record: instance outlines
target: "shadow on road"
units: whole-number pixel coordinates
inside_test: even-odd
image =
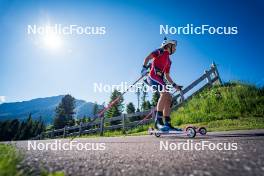
[[[214,135],[209,135],[207,136],[214,137],[253,137],[264,136],[264,133],[254,133],[252,134],[224,134],[216,135],[218,134]]]
[[[264,133],[260,132],[261,133],[243,133],[227,134],[209,134],[204,136],[198,135],[194,138],[192,139],[206,139],[223,138],[233,138],[250,137],[263,137],[264,135]],[[185,136],[169,135],[165,135],[161,136],[162,138],[175,139],[175,138],[180,139],[184,139],[189,137]]]

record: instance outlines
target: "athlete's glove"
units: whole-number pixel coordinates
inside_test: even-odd
[[[176,90],[181,91],[183,86],[178,85],[175,83],[172,84],[172,85]]]
[[[141,71],[141,75],[144,76],[148,73],[148,67],[144,65],[143,66]]]

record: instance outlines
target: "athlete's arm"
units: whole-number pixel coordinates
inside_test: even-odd
[[[153,57],[152,58],[152,53],[151,53],[144,59],[143,66],[147,67],[147,65],[149,62]]]
[[[152,53],[150,54],[144,59],[143,66],[141,71],[141,75],[144,76],[149,72],[147,71],[148,69],[148,64],[150,60],[150,59],[154,58],[152,57]]]
[[[176,90],[181,90],[182,86],[180,86],[173,82],[172,78],[171,78],[169,73],[165,73],[165,77],[168,82],[172,85],[173,85],[173,88],[174,86]]]
[[[171,78],[169,73],[164,73],[165,75],[166,80],[171,84],[173,84],[174,83],[172,79],[173,78]]]

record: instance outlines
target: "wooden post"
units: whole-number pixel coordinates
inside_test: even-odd
[[[126,130],[125,127],[125,114],[120,115],[122,116],[122,131],[124,134]]]
[[[104,116],[101,117],[100,130],[100,136],[103,136],[104,134]]]
[[[82,127],[83,123],[81,122],[79,126],[79,136],[81,136],[82,132]]]
[[[207,83],[211,86],[212,84],[211,76],[207,70],[206,71],[205,69],[204,74],[206,74]]]
[[[54,138],[54,128],[51,133],[51,138]]]
[[[181,99],[180,97],[180,103],[183,103],[184,101],[184,95],[182,90],[180,90],[180,95]]]
[[[221,85],[222,85],[222,81],[219,74],[216,64],[213,62],[211,66],[211,69],[212,67],[215,71],[214,72],[215,77],[219,78],[218,79],[218,83]]]
[[[67,126],[65,126],[64,129],[63,134],[63,138],[67,137]]]
[[[155,120],[156,115],[155,112],[155,108],[152,108],[151,111],[152,115],[152,119]]]
[[[43,133],[44,132],[40,133],[39,138],[39,140],[42,140],[43,138]]]

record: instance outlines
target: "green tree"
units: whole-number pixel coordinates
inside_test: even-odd
[[[139,112],[140,110],[140,100],[141,88],[139,87],[138,86],[136,90],[137,100],[137,110],[135,111]]]
[[[146,86],[144,83],[142,86],[142,94],[141,101],[142,99],[141,108],[142,111],[149,110],[151,107],[151,105],[149,101],[147,100],[146,99],[148,95],[146,90]]]
[[[121,97],[118,100],[118,101],[114,103],[112,107],[107,111],[105,116],[109,118],[119,116],[122,114],[124,106],[123,103],[124,99],[123,96],[121,96],[121,92],[117,91],[119,90],[114,90],[111,95],[110,99],[110,103],[117,99],[120,95]],[[111,122],[111,125],[117,124],[120,122],[116,121],[118,122]]]
[[[22,131],[24,131],[24,129],[26,126],[26,125],[25,121],[22,121],[19,126],[18,131],[15,136],[15,140],[20,140],[23,136]]]
[[[135,113],[135,107],[133,103],[131,102],[127,104],[126,110],[127,114]]]
[[[85,123],[90,122],[90,117],[86,117],[86,116],[85,114],[82,118],[78,118],[76,121],[76,125],[80,125],[81,123]]]
[[[41,118],[38,120],[33,120],[31,114],[29,114],[28,118],[24,121],[20,122],[18,119],[11,120],[7,120],[2,122],[0,122],[0,141],[15,140],[26,140],[36,136],[45,130],[45,126],[44,123]]]
[[[158,101],[160,97],[160,93],[157,91],[155,91],[152,97],[152,99],[151,103],[153,107],[157,106]]]
[[[24,123],[22,127],[21,125],[21,133],[19,139],[24,140],[28,139],[32,137],[33,137],[33,130],[34,126],[31,113],[30,112],[29,116],[25,122],[25,125]]]
[[[93,115],[96,116],[99,111],[99,107],[97,103],[98,102],[95,102],[93,108]]]
[[[3,141],[9,140],[8,137],[9,139],[8,134],[9,126],[10,122],[11,121],[7,120],[0,123],[1,124],[0,129],[0,139]]]
[[[4,127],[3,123],[4,122],[0,121],[0,141],[3,140],[4,134],[3,136],[4,131],[3,127]]]
[[[14,140],[19,128],[20,123],[18,119],[15,119],[10,122],[9,131],[10,129],[9,134],[9,140]]]
[[[148,100],[143,102],[142,103],[142,111],[145,111],[151,109],[151,104]]]
[[[38,135],[44,131],[45,131],[46,127],[43,120],[42,121],[42,116],[40,116],[38,120],[34,121],[33,125],[34,127],[33,132],[33,136],[37,136]]]
[[[87,117],[84,115],[83,119],[82,117],[82,122],[85,123],[87,123],[91,121],[91,117]]]
[[[74,118],[73,117],[75,113],[74,111],[75,107],[75,98],[68,94],[63,97],[57,108],[56,106],[55,113],[54,124],[54,128],[57,129],[64,128],[65,125],[71,126],[75,124]]]

